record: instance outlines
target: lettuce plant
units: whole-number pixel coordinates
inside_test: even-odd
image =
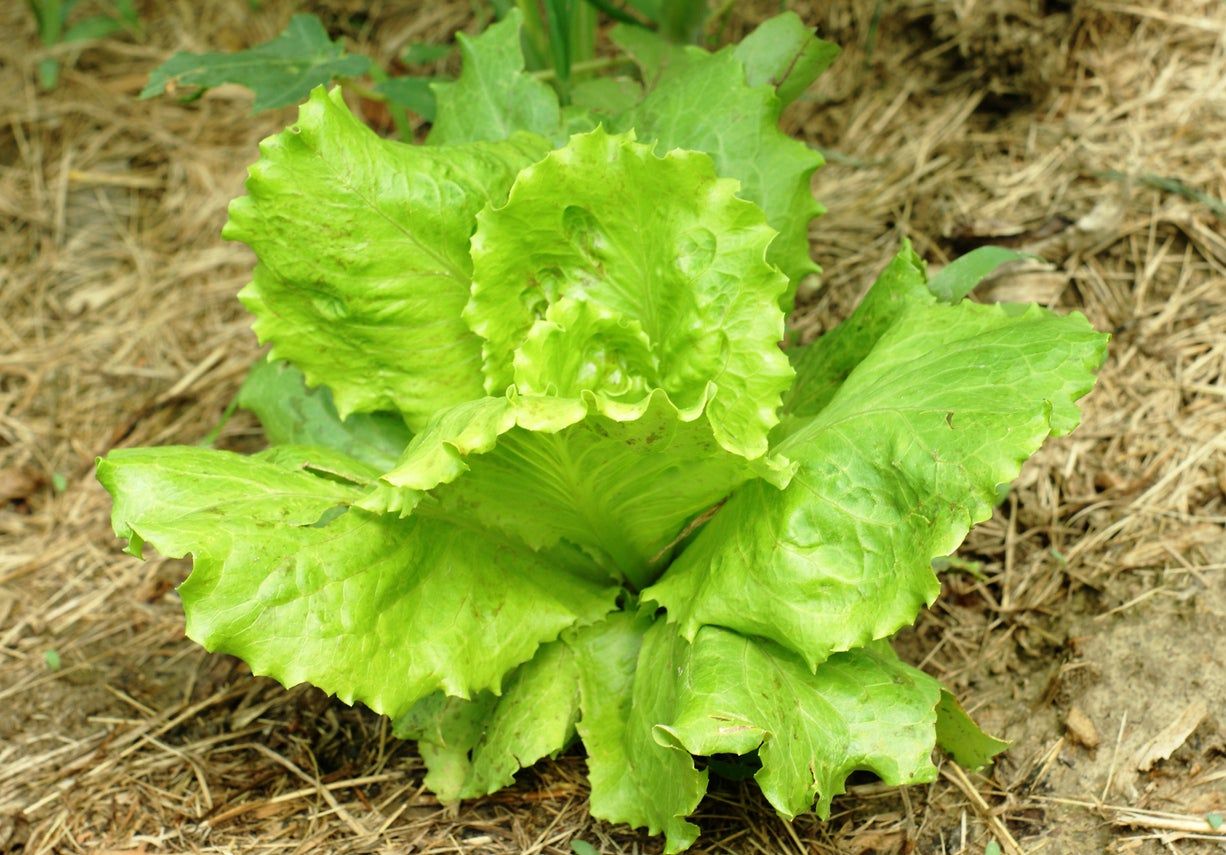
[[[776,129],[784,93],[799,94],[822,64],[802,62],[816,44],[792,15],[718,54],[642,42],[639,79],[612,82],[627,94],[619,109],[560,108],[551,91],[522,72],[514,18],[469,43],[460,80],[438,88],[439,118],[425,146],[382,140],[351,116],[339,94],[315,90],[290,129],[264,142],[244,197],[234,201],[224,235],[251,245],[260,261],[241,297],[276,362],[257,367],[239,401],[260,416],[272,446],[253,456],[194,447],[113,450],[97,474],[114,498],[113,527],[138,557],[147,541],[166,556],[194,556],[194,570],[181,588],[188,636],[288,685],[305,682],[391,717],[398,736],[418,740],[432,789],[445,801],[481,796],[508,785],[518,770],[581,739],[588,761],[593,815],[664,834],[669,852],[689,847],[699,831],[688,819],[707,789],[710,757],[749,755],[764,795],[785,819],[813,809],[825,818],[850,772],[865,768],[895,786],[934,779],[934,746],[975,767],[998,751],[934,679],[899,660],[887,640],[939,594],[931,561],[952,552],[1046,437],[1073,429],[1106,345],[1081,315],[965,300],[972,284],[1011,253],[976,252],[928,280],[922,260],[905,244],[846,322],[804,349],[779,349],[797,279],[815,269],[806,248],[815,155]]]

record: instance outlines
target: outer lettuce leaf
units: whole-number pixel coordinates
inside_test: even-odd
[[[978,770],[988,765],[995,756],[1005,750],[1009,744],[985,733],[979,728],[949,691],[942,689],[940,701],[937,708],[936,736],[939,747],[961,765],[972,770]]]
[[[434,82],[431,87],[436,96],[436,120],[427,138],[429,144],[445,144],[503,140],[522,130],[557,140],[561,132],[561,113],[557,96],[549,86],[524,72],[524,58],[520,41],[522,14],[514,7],[501,22],[492,25],[478,36],[471,38],[462,33],[456,35],[462,57],[462,71],[457,82]]]
[[[617,24],[611,29],[610,34],[613,42],[623,51],[632,58],[646,87],[651,90],[658,84],[663,73],[673,64],[684,64],[687,60],[687,54],[694,52],[699,55],[706,55],[706,51],[694,46],[675,43],[644,27]]]
[[[413,436],[400,417],[392,413],[355,414],[344,420],[337,414],[330,391],[325,387],[308,390],[301,372],[287,363],[259,360],[252,367],[239,392],[237,405],[257,415],[269,443],[275,445],[324,446],[384,471],[393,467]]]
[[[574,652],[560,640],[542,646],[531,660],[520,666],[508,677],[501,696],[485,691],[470,701],[437,693],[416,704],[409,713],[394,723],[396,736],[418,740],[420,753],[429,770],[424,782],[444,803],[486,795],[511,784],[517,771],[562,750],[573,737],[579,712],[579,672]]]
[[[816,415],[826,406],[853,370],[876,345],[881,337],[908,307],[936,302],[927,289],[924,263],[907,241],[899,253],[881,273],[867,294],[848,319],[807,346],[794,349],[789,353],[797,378],[785,397],[782,422],[772,438],[776,443]]]
[[[691,846],[698,834],[698,827],[684,819],[695,810],[707,788],[707,771],[697,771],[688,753],[654,739],[654,726],[672,720],[677,704],[677,670],[682,667],[688,646],[668,625],[647,615],[623,611],[612,614],[603,622],[578,631],[568,641],[577,654],[580,670],[581,718],[577,727],[588,755],[591,814],[597,818],[646,828],[650,834],[666,834],[666,853],[678,852]]]
[[[799,462],[800,469],[784,491],[751,482],[729,500],[644,598],[660,603],[691,640],[702,625],[715,625],[770,639],[800,654],[812,669],[830,654],[887,636],[910,621],[940,590],[930,560],[954,551],[971,526],[991,516],[999,484],[1009,482],[1048,435],[1070,432],[1080,417],[1075,401],[1087,392],[1104,357],[1106,337],[1095,332],[1080,314],[1060,317],[1036,307],[916,304],[904,312],[816,417],[781,444],[779,452]]]
[[[839,55],[840,50],[837,45],[818,38],[796,13],[789,11],[767,20],[735,46],[734,52],[745,68],[747,83],[751,86],[769,85],[773,88],[783,107],[802,95],[819,75],[824,72]]]
[[[780,233],[770,247],[768,259],[781,268],[793,284],[780,303],[790,309],[796,281],[819,270],[809,254],[808,223],[824,209],[811,195],[811,175],[824,161],[818,152],[781,132],[778,126],[782,103],[769,85],[751,86],[746,79],[746,69],[732,46],[711,55],[696,48],[664,55],[653,86],[639,106],[614,124],[619,129],[633,128],[642,140],[653,140],[658,150],[687,149],[710,153],[720,175],[738,179],[742,184],[740,195],[762,207],[768,223]],[[644,68],[644,77],[651,80],[653,68]]]
[[[636,405],[611,404],[589,393],[578,399],[517,396],[479,399],[446,411],[413,440],[399,464],[382,478],[393,490],[380,490],[361,503],[371,510],[410,513],[433,491],[433,500],[448,513],[512,535],[537,549],[566,541],[583,547],[599,565],[641,587],[649,583],[669,556],[667,549],[691,518],[715,505],[739,485],[756,476],[783,485],[792,470],[781,461],[764,458],[750,461],[721,449],[701,415],[704,401],[691,413],[680,412],[659,389]]]
[[[613,607],[616,590],[588,579],[586,569],[461,523],[422,514],[403,520],[345,508],[363,495],[363,488],[342,478],[370,471],[356,463],[337,477],[338,461],[318,471],[303,464],[313,455],[278,449],[262,458],[194,448],[116,450],[99,462],[98,477],[114,498],[113,527],[138,557],[146,540],[169,557],[195,556],[194,571],[180,589],[187,618],[186,634],[210,650],[239,655],[258,674],[272,676],[288,686],[307,681],[349,703],[359,699],[374,710],[398,718],[423,697],[439,691],[465,698],[483,690],[500,691],[504,675],[569,626],[596,621]]]
[[[751,459],[764,455],[781,394],[791,380],[791,371],[777,344],[783,332],[783,314],[773,306],[788,285],[779,271],[762,260],[773,235],[756,207],[735,197],[736,183],[718,178],[710,159],[698,152],[673,152],[661,159],[627,135],[611,136],[599,130],[579,136],[518,175],[505,206],[481,211],[472,244],[474,286],[463,316],[482,338],[487,392],[498,395],[512,380],[540,393],[571,395],[584,388],[615,401],[632,402],[651,389],[663,389],[681,410],[692,410],[716,388],[705,413],[718,442],[729,451]],[[610,331],[619,324],[625,332],[614,339]],[[566,351],[581,353],[578,366]]]
[[[593,130],[598,124],[614,122],[622,114],[632,109],[643,98],[643,87],[638,81],[627,77],[594,77],[573,83],[570,90],[570,103],[564,110],[564,122],[570,134]]]
[[[866,357],[880,338],[908,307],[936,302],[958,303],[983,279],[1004,264],[1031,256],[996,247],[982,247],[956,259],[940,271],[931,281],[927,281],[925,263],[914,251],[909,241],[904,241],[902,250],[882,272],[868,293],[847,320],[809,345],[792,349],[789,353],[797,377],[784,400],[782,422],[772,436],[773,443],[781,440],[824,408],[854,368]]]
[[[769,801],[787,820],[813,808],[815,797],[819,816],[828,819],[832,797],[844,792],[844,780],[854,770],[870,770],[893,786],[932,781],[937,773],[929,757],[934,746],[937,704],[941,691],[935,679],[900,662],[888,645],[882,643],[833,656],[812,673],[802,659],[772,643],[709,626],[699,631],[679,670],[676,713],[670,724],[658,726],[656,737],[696,755],[746,754],[758,749],[762,767],[755,777]]]
[[[944,302],[955,303],[965,297],[980,282],[1006,264],[1035,257],[1026,253],[995,246],[983,246],[957,258],[937,273],[928,284],[929,289],[939,299]]]
[[[412,146],[381,139],[349,113],[339,94],[317,89],[302,107],[297,124],[261,144],[262,159],[251,168],[247,195],[232,202],[224,236],[250,244],[261,260],[240,298],[256,318],[254,327],[261,340],[274,342],[271,358],[288,360],[301,369],[310,385],[329,385],[341,417],[356,411],[401,410],[411,427],[420,427],[434,411],[481,395],[480,343],[459,316],[469,293],[471,269],[468,242],[479,208],[502,199],[518,171],[549,149],[546,140],[525,134],[503,142],[449,147]]]

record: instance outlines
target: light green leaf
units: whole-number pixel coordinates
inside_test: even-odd
[[[501,21],[491,26],[478,36],[471,38],[460,32],[456,37],[462,56],[462,71],[457,81],[432,84],[437,102],[437,119],[427,138],[427,143],[440,144],[506,140],[518,131],[527,131],[554,139],[561,134],[561,114],[557,96],[548,85],[525,73],[520,34],[523,16],[516,7]]]
[[[881,273],[870,290],[849,318],[808,346],[794,349],[789,354],[796,373],[796,379],[785,398],[783,408],[784,420],[772,438],[778,441],[819,413],[828,403],[853,370],[875,346],[880,338],[907,308],[935,302],[927,288],[923,261],[914,251],[909,242],[905,242],[902,250]]]
[[[982,731],[966,712],[951,693],[942,688],[940,701],[937,707],[936,734],[937,744],[959,764],[972,770],[978,770],[988,765],[995,756],[1008,748],[1009,743],[995,738]]]
[[[562,750],[573,737],[579,710],[579,674],[573,651],[559,640],[542,646],[531,660],[519,666],[507,679],[501,695],[483,692],[470,701],[436,693],[418,703],[406,715],[394,723],[397,737],[418,740],[418,749],[429,770],[424,782],[444,803],[489,794],[513,783],[515,772]]]
[[[747,81],[750,86],[769,86],[774,89],[781,103],[785,106],[798,98],[837,57],[840,51],[837,45],[818,38],[796,13],[789,11],[766,20],[736,46],[734,50],[745,69]]]
[[[783,491],[752,481],[729,500],[645,597],[660,602],[691,640],[702,625],[715,625],[769,638],[799,653],[812,668],[833,652],[847,650],[888,635],[909,622],[940,591],[930,559],[953,552],[972,525],[991,517],[999,484],[1011,481],[1048,435],[1068,433],[1078,422],[1077,400],[1087,392],[1105,355],[1105,341],[1079,313],[1061,317],[1036,307],[984,306],[965,302],[952,307],[940,304],[907,308],[817,416],[782,443],[777,452],[799,462],[800,469]]]
[[[670,545],[693,517],[713,507],[737,486],[757,476],[782,484],[791,472],[782,461],[763,459],[750,461],[721,449],[699,413],[681,414],[664,394],[658,391],[635,406],[613,406],[588,394],[585,399],[525,397],[480,399],[448,410],[414,439],[399,464],[384,476],[383,483],[396,489],[376,492],[361,504],[371,510],[409,512],[420,504],[428,491],[446,512],[510,534],[535,548],[549,548],[564,540],[584,548],[598,565],[640,587],[649,583],[667,561]]]
[[[302,370],[309,384],[329,386],[341,416],[360,411],[400,410],[411,427],[420,427],[434,411],[481,395],[480,342],[459,316],[469,294],[471,271],[468,243],[478,209],[502,199],[517,172],[548,150],[546,141],[525,134],[501,143],[440,147],[412,146],[379,138],[348,111],[338,91],[330,95],[319,89],[301,109],[297,124],[261,144],[262,159],[251,167],[247,195],[233,202],[223,236],[250,244],[261,261],[240,297],[256,318],[254,327],[261,340],[274,342],[270,358],[288,360]]]
[[[254,413],[260,421],[269,444],[277,445],[322,446],[342,453],[384,471],[393,467],[413,437],[399,415],[390,413],[355,414],[343,420],[338,416],[328,388],[307,389],[301,371],[286,363],[258,360],[252,367],[238,394],[238,406]]]
[[[717,177],[711,159],[697,152],[673,152],[660,158],[628,136],[597,131],[582,135],[519,174],[504,206],[481,211],[472,244],[474,286],[463,316],[483,340],[487,392],[497,394],[520,379],[540,393],[553,384],[562,395],[583,387],[612,400],[629,401],[647,389],[662,388],[682,411],[690,410],[715,391],[705,414],[719,443],[731,452],[753,459],[764,454],[780,397],[792,375],[779,347],[784,316],[775,305],[788,285],[780,272],[762,260],[772,235],[757,208],[735,197],[735,183]],[[581,366],[561,357],[567,349],[581,352]],[[610,347],[610,330],[620,324],[625,330]]]
[[[154,70],[139,97],[147,98],[185,87],[209,88],[226,83],[240,84],[252,90],[256,96],[253,108],[256,112],[299,103],[315,88],[339,78],[360,76],[369,70],[371,61],[368,57],[347,55],[341,43],[330,40],[324,27],[313,14],[294,15],[285,31],[271,41],[244,51],[195,54],[180,51]]]
[[[658,726],[656,737],[696,755],[745,754],[758,750],[762,766],[755,776],[769,802],[788,820],[813,808],[816,798],[819,817],[828,819],[832,798],[844,792],[845,778],[855,770],[870,770],[891,786],[933,781],[937,772],[931,761],[940,688],[935,680],[901,662],[887,644],[882,643],[833,656],[812,673],[801,658],[767,641],[709,627],[701,630],[678,673],[677,712],[670,724]]]
[[[782,105],[774,91],[764,86],[749,86],[745,69],[731,46],[711,55],[693,48],[670,56],[641,104],[614,125],[618,129],[633,128],[641,139],[653,141],[658,152],[679,148],[706,152],[714,159],[718,174],[741,181],[740,195],[763,208],[768,223],[780,233],[769,248],[767,259],[780,267],[793,283],[780,304],[790,309],[796,281],[819,269],[809,255],[808,223],[823,210],[811,193],[811,175],[824,162],[818,152],[781,132],[778,125]]]
[[[575,632],[566,641],[576,652],[580,670],[581,717],[577,728],[587,750],[591,814],[597,818],[646,828],[650,834],[666,834],[666,853],[678,852],[690,846],[698,836],[698,827],[684,819],[696,808],[707,788],[707,771],[697,772],[689,753],[657,742],[653,732],[656,725],[671,721],[675,713],[678,668],[683,662],[688,645],[663,621],[655,621],[649,613],[638,615],[620,610],[602,622]]]
[[[277,448],[269,460],[195,448],[116,450],[98,463],[98,478],[114,498],[113,527],[138,557],[146,540],[167,557],[194,556],[194,571],[179,590],[186,610],[186,634],[210,650],[228,652],[245,660],[256,674],[271,676],[288,686],[306,681],[348,703],[361,701],[374,710],[397,718],[422,698],[439,691],[466,698],[484,690],[499,692],[504,675],[569,626],[596,621],[611,609],[616,591],[585,579],[583,568],[456,522],[421,513],[407,519],[373,515],[351,506],[364,492],[358,485],[287,463]]]
[[[928,287],[937,298],[944,302],[955,303],[968,295],[975,286],[1002,266],[1011,262],[1036,258],[1030,254],[994,246],[983,246],[959,257],[938,272],[929,283]]]

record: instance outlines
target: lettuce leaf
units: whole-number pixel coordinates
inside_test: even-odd
[[[711,53],[696,47],[680,47],[642,28],[619,25],[612,29],[613,40],[636,60],[645,89],[627,81],[598,78],[577,84],[574,102],[562,112],[554,91],[525,71],[519,35],[523,20],[517,8],[476,39],[459,34],[464,70],[457,82],[432,84],[439,103],[438,118],[427,140],[432,144],[506,140],[516,132],[529,131],[563,144],[567,132],[588,131],[602,124],[619,131],[631,130],[662,154],[677,149],[704,152],[714,159],[719,175],[740,181],[739,195],[763,208],[768,223],[780,234],[769,247],[768,257],[792,281],[779,303],[789,310],[798,280],[819,270],[809,253],[809,222],[825,209],[812,197],[811,175],[824,162],[819,152],[784,134],[778,127],[783,107],[802,94],[837,55],[837,48],[813,35],[792,12],[767,21],[740,44]]]
[[[1050,435],[1070,432],[1080,418],[1075,402],[1088,392],[1105,354],[1105,341],[1079,313],[1061,317],[1037,307],[930,304],[918,299],[889,327],[818,414],[779,445],[777,451],[800,464],[798,472],[783,491],[754,481],[737,491],[645,597],[661,604],[690,640],[707,624],[773,640],[801,656],[813,668],[829,655],[885,637],[909,623],[940,591],[930,560],[953,552],[973,525],[991,516],[999,485],[1015,479],[1022,463]]]
[[[350,479],[371,471],[357,462],[342,469],[325,462],[340,455],[317,450],[246,457],[227,452],[180,447],[112,451],[98,466],[98,478],[114,498],[113,525],[138,558],[146,541],[168,557],[194,556],[193,572],[179,590],[187,617],[186,634],[210,650],[238,655],[258,674],[270,676],[288,686],[306,681],[350,703],[361,701],[374,710],[397,718],[422,698],[439,691],[460,697],[500,689],[504,675],[570,626],[596,621],[613,608],[617,589],[592,578],[588,570],[561,555],[538,552],[489,532],[476,536],[465,522],[420,513],[408,519],[374,515],[351,506],[365,491]],[[326,460],[319,469],[311,467],[312,456]]]
[[[777,345],[784,317],[775,304],[786,280],[762,258],[773,234],[755,207],[735,197],[733,184],[716,178],[710,159],[696,152],[659,157],[627,135],[611,136],[600,130],[580,136],[519,175],[505,205],[481,212],[473,240],[474,286],[464,317],[485,341],[485,371],[490,392],[512,386],[509,394],[476,399],[439,412],[382,480],[401,492],[380,491],[362,504],[369,510],[407,514],[436,486],[458,482],[435,496],[443,505],[541,549],[565,540],[585,548],[599,564],[639,587],[651,581],[674,539],[691,518],[722,500],[736,486],[758,476],[780,485],[791,475],[786,461],[767,457],[767,437],[791,372]],[[663,200],[627,215],[625,199],[660,194]]]
[[[671,54],[641,103],[614,124],[617,129],[632,128],[645,141],[654,141],[658,150],[686,149],[706,152],[714,159],[718,173],[741,181],[740,195],[761,207],[769,224],[779,232],[768,253],[768,259],[781,268],[793,284],[781,299],[781,306],[790,310],[797,281],[819,269],[809,254],[809,222],[824,210],[812,195],[811,176],[824,161],[819,152],[784,134],[778,126],[783,103],[770,85],[751,85],[746,78],[746,68],[732,46],[712,54],[694,48]]]
[[[256,414],[269,444],[276,445],[320,446],[337,451],[382,471],[392,468],[413,437],[398,413],[384,412],[352,415],[347,419],[339,418],[328,387],[307,388],[302,373],[287,363],[258,360],[252,367],[238,394],[237,405]]]
[[[699,632],[680,670],[678,699],[671,723],[656,726],[656,738],[679,746],[694,755],[745,754],[758,750],[762,766],[755,777],[768,801],[787,820],[814,808],[823,820],[829,817],[832,798],[844,792],[846,777],[855,770],[874,771],[885,783],[896,786],[934,781],[937,772],[930,759],[941,691],[935,679],[902,663],[887,644],[880,643],[833,656],[812,672],[799,657],[769,642],[708,626]]]
[[[581,716],[578,726],[588,757],[591,814],[598,818],[645,828],[650,834],[666,834],[666,852],[677,852],[689,847],[697,839],[699,828],[685,819],[698,805],[707,788],[708,772],[697,770],[688,752],[655,739],[654,726],[673,720],[677,704],[677,674],[683,670],[687,646],[663,621],[654,621],[649,614],[621,611],[581,632],[572,641],[580,663]]]
[[[524,391],[571,396],[586,388],[609,400],[632,403],[652,389],[663,389],[681,410],[690,410],[709,397],[705,415],[718,442],[731,452],[751,459],[764,454],[781,396],[791,381],[791,370],[777,345],[783,334],[783,314],[769,307],[787,288],[786,278],[762,259],[774,235],[756,207],[736,197],[736,184],[718,177],[711,159],[696,152],[673,152],[660,158],[630,135],[611,135],[599,130],[573,137],[568,145],[521,172],[503,206],[481,212],[472,242],[474,288],[463,317],[482,339],[487,393],[498,394],[514,381]]]
[[[788,11],[767,20],[735,46],[734,52],[745,68],[747,83],[751,86],[767,85],[773,88],[782,106],[786,106],[801,96],[819,76],[834,62],[840,51],[837,45],[818,38],[796,13]]]
[[[589,393],[585,400],[532,397],[486,398],[450,409],[415,438],[396,467],[383,476],[382,483],[397,489],[377,489],[360,504],[370,510],[408,514],[426,500],[538,548],[550,548],[563,541],[583,547],[594,563],[639,588],[651,582],[670,556],[669,547],[691,518],[717,504],[737,486],[757,476],[784,484],[792,469],[776,459],[746,459],[722,449],[698,413],[683,414],[658,390],[636,407],[610,408]]]
[[[579,667],[572,649],[560,640],[543,645],[532,659],[517,668],[507,679],[500,695],[486,690],[470,700],[435,693],[427,697],[394,722],[394,732],[399,738],[415,739],[428,770],[425,783],[444,803],[487,795],[512,783],[515,772],[563,749],[573,737],[579,712]]]
[[[290,361],[302,371],[309,385],[328,385],[340,414],[398,409],[412,428],[420,427],[437,409],[481,395],[480,343],[460,318],[472,280],[468,243],[479,208],[504,197],[518,171],[549,149],[543,138],[523,134],[501,142],[442,147],[412,146],[379,138],[348,111],[339,93],[315,89],[294,126],[261,143],[261,160],[251,167],[246,196],[233,201],[223,236],[248,243],[260,258],[252,280],[239,297],[256,318],[254,329],[262,342],[273,342],[270,358]]]
[[[460,32],[456,37],[462,57],[462,70],[458,81],[431,83],[436,101],[436,118],[426,141],[435,145],[504,140],[524,131],[561,141],[561,113],[557,96],[549,86],[524,72],[525,64],[520,38],[523,18],[519,8],[512,8],[503,20],[492,25],[477,37],[470,37]]]

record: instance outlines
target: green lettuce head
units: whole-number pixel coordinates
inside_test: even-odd
[[[933,780],[937,743],[965,765],[982,766],[1004,745],[983,735],[934,679],[900,661],[886,641],[939,594],[931,560],[951,553],[1048,436],[1072,431],[1106,345],[1081,315],[964,300],[971,285],[1012,253],[973,253],[928,282],[921,260],[905,245],[848,320],[807,348],[779,349],[797,279],[810,273],[807,224],[818,209],[807,188],[818,157],[777,131],[779,109],[809,82],[778,74],[777,35],[789,32],[803,57],[820,45],[787,15],[734,49],[653,51],[623,32],[642,67],[639,97],[618,114],[559,106],[550,89],[522,72],[515,15],[465,45],[465,73],[438,90],[439,119],[426,146],[383,141],[350,114],[338,92],[315,91],[290,129],[266,141],[224,233],[253,247],[260,261],[241,297],[274,361],[255,366],[239,402],[260,417],[271,446],[255,456],[191,447],[115,450],[99,462],[97,475],[114,498],[113,527],[138,557],[147,541],[168,557],[194,556],[194,570],[181,588],[188,636],[290,686],[304,681],[392,718],[397,735],[418,741],[432,789],[447,802],[504,788],[519,769],[581,740],[588,758],[592,814],[665,835],[668,852],[688,848],[699,832],[687,819],[706,792],[710,755],[755,755],[763,794],[785,819],[815,809],[824,818],[850,771],[867,768],[894,785]]]

